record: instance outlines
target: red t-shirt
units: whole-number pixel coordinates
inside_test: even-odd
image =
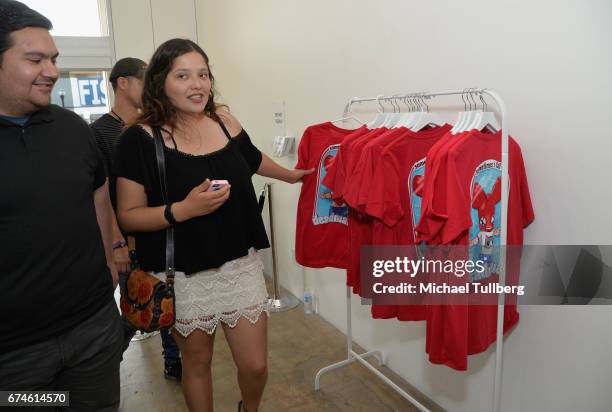
[[[485,260],[491,271],[478,279],[481,283],[497,283],[497,265],[491,246],[499,244],[501,193],[501,133],[489,134],[470,132],[464,139],[450,148],[447,155],[445,176],[438,176],[438,180],[445,180],[446,207],[438,210],[438,214],[447,218],[440,232],[439,239],[446,244],[479,246],[470,251],[472,260]],[[443,364],[458,370],[467,370],[467,355],[483,352],[496,339],[497,305],[433,305],[428,307],[426,348],[431,362]],[[523,241],[523,230],[534,218],[520,146],[510,137],[509,168],[510,191],[509,195],[507,245],[521,245]],[[518,322],[519,316],[515,305],[506,305],[504,312],[504,334]],[[517,260],[509,260],[506,277],[516,284],[520,267],[520,255]],[[431,219],[431,215],[425,215],[422,219]]]
[[[421,218],[415,229],[418,242],[424,241],[434,245],[440,243],[438,238],[442,227],[446,221],[446,159],[449,150],[461,142],[468,136],[468,131],[454,135],[449,132],[433,146],[427,155],[426,176],[423,188],[421,208],[421,212],[420,216],[427,216],[427,218]]]
[[[425,181],[426,158],[431,148],[447,134],[451,126],[446,125],[441,127],[415,133],[411,132],[402,138],[393,141],[382,149],[378,161],[375,157],[372,163],[376,164],[375,171],[368,179],[367,174],[361,183],[364,189],[360,193],[360,204],[364,205],[365,213],[381,220],[389,227],[393,227],[400,222],[405,225],[410,225],[410,230],[400,230],[401,234],[398,238],[399,244],[415,244],[413,230],[420,218],[422,192]]]
[[[318,268],[327,267],[346,268],[347,264],[348,236],[348,206],[333,201],[330,189],[321,183],[327,170],[337,154],[340,144],[347,137],[364,133],[368,129],[364,127],[354,130],[341,129],[329,122],[308,127],[304,132],[298,148],[298,160],[295,167],[302,169],[315,168],[315,173],[304,177],[297,208],[296,239],[295,243],[296,261],[303,266]]]
[[[501,207],[501,152],[500,148],[501,132],[490,134],[471,132],[467,138],[450,149],[447,161],[447,209],[448,221],[443,230],[442,243],[450,243],[469,234],[469,239],[473,240],[477,232],[484,232],[487,228],[483,226],[479,229],[478,222],[483,219],[498,228],[500,218],[491,223],[488,213],[492,211],[490,206],[496,198],[496,209]],[[521,150],[518,144],[513,138],[509,136],[509,181],[510,189],[508,202],[508,220],[507,245],[523,245],[523,229],[533,221],[534,215]],[[461,242],[466,245],[467,238]],[[489,197],[493,193],[495,199]],[[495,216],[501,212],[497,211]]]
[[[372,227],[372,219],[368,216],[363,214],[354,208],[350,208],[349,217],[349,256],[347,270],[347,285],[352,287],[354,293],[361,295],[360,261],[361,255],[361,247],[365,245],[371,245]],[[360,160],[364,150],[368,144],[379,142],[395,132],[384,128],[374,129],[374,133],[369,134],[353,141],[351,145],[347,148],[347,153],[346,172],[348,177],[344,186],[343,198],[348,195],[351,199],[351,193],[355,192],[354,185],[361,185],[357,179],[361,165]]]
[[[415,231],[418,242],[426,241],[430,245],[440,244],[439,233],[446,220],[446,193],[445,189],[446,179],[446,158],[448,150],[467,137],[467,132],[461,133],[455,135],[449,132],[433,146],[428,153],[425,173],[426,177],[422,196],[421,215]],[[441,343],[445,328],[450,330],[454,325],[445,325],[443,316],[444,312],[443,307],[427,307],[426,350],[431,362],[444,364],[445,357],[440,353],[444,348]],[[434,211],[434,201],[438,211]],[[439,175],[445,178],[439,179]]]
[[[343,142],[336,157],[322,183],[332,191],[332,198],[335,202],[344,204],[344,193],[353,170],[360,157],[363,146],[374,138],[386,132],[387,128],[379,128],[371,130],[361,128],[359,131],[347,137]],[[347,272],[347,286],[352,287],[354,293],[359,294],[361,290],[360,286],[359,271],[360,248],[362,244],[370,244],[371,231],[369,218],[361,215],[349,208],[348,221],[347,260],[346,268]]]
[[[400,138],[393,140],[383,147],[378,160],[374,149],[373,161],[376,165],[373,177],[362,182],[362,187],[369,189],[361,192],[361,203],[365,205],[366,213],[378,219],[374,221],[372,229],[372,245],[415,245],[414,228],[420,216],[421,193],[424,182],[425,162],[428,151],[451,129],[450,124],[416,133],[412,132],[406,133]],[[373,305],[371,315],[375,318],[383,318],[396,317],[400,320],[411,321],[426,319],[426,307],[421,305]]]
[[[361,193],[369,191],[369,184],[374,173],[374,168],[380,154],[385,146],[400,138],[404,138],[415,133],[404,127],[390,130],[370,139],[365,139],[357,143],[353,148],[354,153],[360,157],[354,163],[351,175],[346,184],[344,196],[345,202],[355,209],[361,212],[365,209],[360,201]]]
[[[354,164],[354,157],[359,158],[361,151],[354,152],[355,145],[359,145],[359,150],[362,142],[366,142],[387,131],[386,127],[370,130],[366,128],[360,128],[358,133],[349,136],[343,143],[323,182],[324,185],[332,190],[334,200],[344,203],[343,195],[348,178],[352,175]]]

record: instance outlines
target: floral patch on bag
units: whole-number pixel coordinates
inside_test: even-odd
[[[126,284],[126,290],[121,290],[121,297],[120,306],[122,314],[129,323],[137,329],[146,332],[150,332],[161,329],[169,329],[174,325],[175,319],[175,309],[174,290],[167,283],[162,281],[148,273],[139,269],[135,269],[127,275]]]

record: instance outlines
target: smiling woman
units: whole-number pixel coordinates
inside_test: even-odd
[[[212,410],[211,358],[216,327],[223,328],[239,372],[239,384],[243,398],[240,410],[256,411],[262,396],[267,376],[267,324],[268,298],[258,250],[270,247],[252,182],[254,173],[293,183],[314,170],[288,170],[274,162],[257,148],[239,122],[226,107],[215,102],[214,77],[210,69],[208,56],[196,42],[179,38],[166,41],[155,51],[145,74],[142,114],[135,124],[125,130],[119,143],[114,163],[117,179],[118,217],[123,229],[135,234],[138,260],[142,269],[163,280],[165,276],[166,229],[173,227],[175,250],[175,286],[176,320],[172,333],[181,350],[183,361],[183,384],[185,399],[190,410]],[[161,196],[153,139],[163,140],[168,198]],[[225,180],[230,182],[217,190],[208,190],[212,180]]]
[[[208,67],[207,62],[203,56],[196,52],[190,52],[176,58],[165,83],[166,94],[171,102],[177,110],[187,112],[201,112],[208,100],[211,92],[212,83]],[[191,82],[192,78],[196,80],[195,86],[191,88]]]

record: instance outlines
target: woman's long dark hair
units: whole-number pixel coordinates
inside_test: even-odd
[[[170,125],[174,130],[176,126],[177,116],[176,110],[164,91],[165,81],[174,61],[178,57],[191,52],[197,52],[203,57],[208,67],[211,84],[210,95],[204,109],[204,113],[215,121],[221,122],[216,112],[219,107],[226,107],[225,105],[217,104],[214,100],[215,96],[214,79],[213,75],[210,71],[209,60],[205,52],[192,40],[175,38],[167,41],[160,45],[153,55],[145,73],[142,101],[143,111],[141,116],[134,122],[160,127],[165,124]]]

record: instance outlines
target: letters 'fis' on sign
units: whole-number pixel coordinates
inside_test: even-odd
[[[105,80],[101,77],[70,77],[70,86],[73,98],[73,103],[75,107],[93,107],[106,106],[107,101],[107,97],[104,91],[106,90]]]

